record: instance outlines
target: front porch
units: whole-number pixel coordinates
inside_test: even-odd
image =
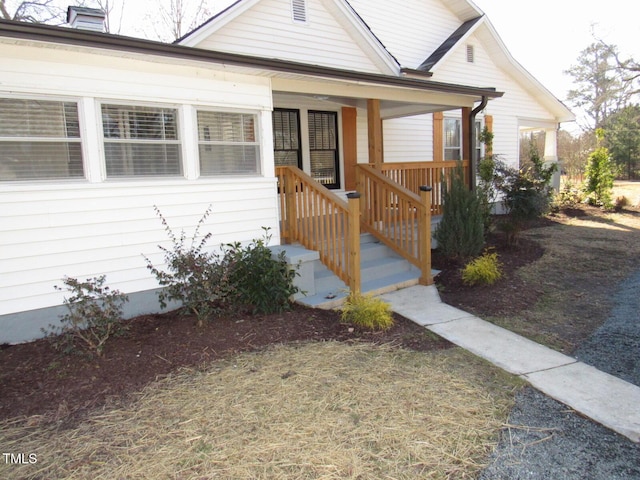
[[[298,296],[297,301],[312,306],[330,308],[338,306],[351,290],[379,294],[417,284],[429,285],[433,283],[433,272],[431,266],[432,235],[442,210],[441,183],[458,162],[421,162],[406,164],[361,165],[356,166],[356,192],[348,194],[347,200],[321,185],[296,167],[277,167],[281,221],[281,238],[284,245],[276,249],[285,251],[290,264],[299,265],[300,287],[307,294]]]

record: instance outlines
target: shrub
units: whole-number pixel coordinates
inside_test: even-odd
[[[254,313],[262,313],[267,314],[285,311],[291,308],[290,298],[299,290],[293,283],[297,271],[290,268],[285,259],[285,252],[280,252],[276,258],[273,257],[272,252],[267,246],[271,236],[268,228],[264,228],[265,234],[264,239],[254,240],[244,248],[238,243],[228,244],[224,249],[224,258],[223,262],[229,265],[229,283],[237,294],[237,301],[242,305],[251,308]]]
[[[366,329],[375,331],[382,330],[388,330],[394,323],[390,305],[379,298],[367,295],[352,292],[343,305],[341,316],[342,320]]]
[[[583,201],[584,197],[580,189],[568,180],[563,186],[563,188],[557,193],[553,199],[552,206],[552,210],[559,210],[565,208],[574,208]]]
[[[507,216],[501,226],[507,235],[507,243],[512,245],[517,243],[518,235],[527,222],[540,217],[549,211],[553,194],[553,190],[550,185],[552,177],[557,168],[557,164],[552,164],[546,168],[536,149],[532,149],[530,155],[530,167],[521,170],[512,168],[499,161],[496,167],[496,189],[503,194],[503,202],[507,212]]]
[[[445,257],[456,260],[460,260],[478,255],[484,244],[484,223],[481,199],[477,193],[470,190],[464,180],[463,168],[460,162],[451,175],[448,182],[444,179],[442,184],[443,196],[443,215],[435,233],[435,237],[438,243],[438,248]]]
[[[483,255],[473,260],[464,267],[462,274],[463,283],[467,285],[490,285],[494,283],[502,277],[501,267],[502,266],[498,259],[498,256],[496,252],[490,253],[487,250]]]
[[[122,321],[122,305],[129,300],[126,295],[105,285],[106,275],[87,279],[83,282],[67,276],[63,281],[67,291],[71,292],[72,296],[64,298],[64,303],[70,312],[60,317],[62,325],[58,327],[50,325],[48,330],[43,328],[44,333],[52,337],[54,347],[67,353],[73,353],[77,347],[76,343],[81,342],[85,348],[99,356],[103,353],[104,345],[111,337],[123,334],[126,330],[126,326]],[[55,290],[65,290],[60,287],[54,286]]]
[[[210,205],[199,221],[188,245],[185,233],[183,229],[179,236],[175,235],[157,206],[153,207],[159,217],[171,242],[171,248],[159,247],[163,253],[167,271],[162,270],[154,265],[147,257],[143,255],[147,263],[147,267],[154,275],[163,288],[158,294],[161,307],[165,308],[170,301],[178,301],[183,305],[185,313],[195,314],[198,326],[203,326],[205,322],[215,315],[219,315],[229,304],[234,302],[235,291],[229,281],[229,265],[225,262],[220,262],[217,255],[203,250],[212,233],[208,233],[198,240],[199,231],[212,211]]]
[[[587,195],[587,200],[590,204],[607,208],[612,208],[612,195],[614,176],[614,166],[611,157],[607,148],[600,146],[588,156],[586,171],[585,192]],[[600,129],[596,133],[600,141],[603,133]]]

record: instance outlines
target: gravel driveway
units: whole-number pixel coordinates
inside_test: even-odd
[[[551,399],[533,388],[527,387],[517,395],[515,406],[509,417],[509,427],[503,430],[500,444],[491,458],[489,467],[484,470],[479,478],[483,480],[503,479],[508,480],[530,479],[577,480],[595,480],[640,479],[640,445],[576,413],[568,407]],[[624,282],[614,299],[614,308],[609,319],[586,341],[574,352],[574,356],[581,361],[636,385],[640,386],[640,270]]]

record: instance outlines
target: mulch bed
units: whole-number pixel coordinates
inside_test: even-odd
[[[18,417],[32,417],[34,421],[76,420],[92,409],[125,399],[149,383],[182,367],[198,368],[211,361],[245,351],[256,351],[274,344],[314,341],[372,342],[379,344],[392,344],[419,351],[448,348],[451,344],[430,334],[423,328],[397,315],[394,327],[385,332],[367,332],[342,323],[338,312],[313,309],[296,306],[292,311],[274,315],[238,315],[217,319],[202,328],[196,327],[194,319],[174,312],[142,316],[128,321],[129,329],[127,336],[110,339],[101,358],[78,354],[64,355],[54,350],[49,341],[43,339],[25,344],[0,346],[0,420]],[[523,239],[517,249],[507,248],[498,236],[489,237],[488,246],[496,249],[503,266],[504,277],[495,285],[488,287],[469,287],[462,284],[459,265],[446,262],[435,253],[432,264],[443,272],[436,279],[443,301],[476,314],[488,315],[515,312],[528,308],[538,298],[534,290],[523,288],[514,273],[519,267],[539,258],[543,252],[536,242]]]

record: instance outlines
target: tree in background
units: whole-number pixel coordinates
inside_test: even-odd
[[[33,23],[38,23],[61,24],[66,22],[66,9],[59,6],[55,0],[39,0],[27,1],[5,0],[0,0],[0,18],[7,20],[12,20]]]
[[[576,88],[568,92],[568,100],[576,107],[582,109],[591,120],[591,125],[582,127],[588,129],[594,129],[601,128],[610,115],[624,106],[629,100],[631,93],[630,84],[621,77],[616,60],[616,47],[607,45],[597,40],[581,52],[577,64],[570,67],[565,73],[573,77]]]
[[[637,179],[638,165],[640,158],[640,105],[629,105],[611,115],[605,125],[605,136],[606,144],[613,159],[617,167],[617,175],[629,179]]]

